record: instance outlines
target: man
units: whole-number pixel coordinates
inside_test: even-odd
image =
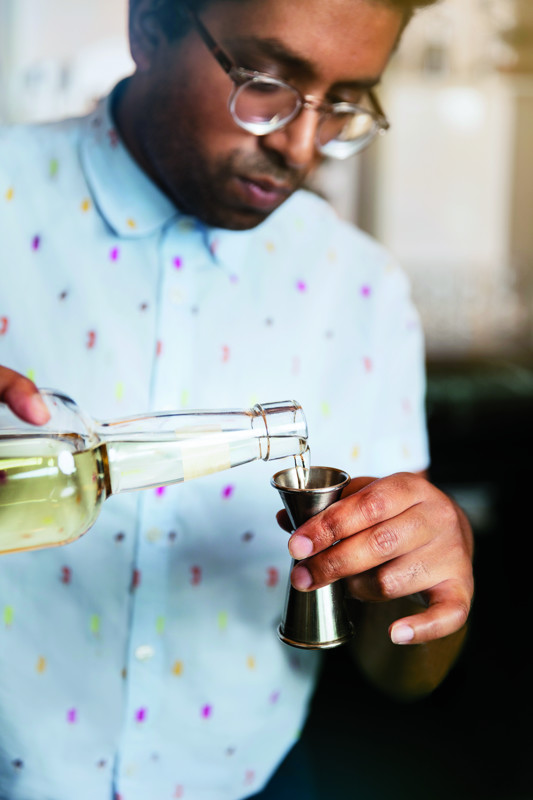
[[[48,419],[34,385],[57,385],[95,416],[122,416],[150,408],[239,406],[295,396],[308,416],[312,462],[345,467],[355,476],[342,500],[291,535],[288,549],[299,562],[291,574],[292,585],[305,592],[342,578],[361,606],[355,659],[385,691],[411,696],[434,687],[450,667],[462,637],[472,595],[472,534],[461,510],[423,477],[428,460],[423,420],[422,339],[401,273],[379,246],[334,217],[323,202],[298,190],[323,157],[354,153],[387,125],[373,92],[414,6],[430,4],[385,0],[223,0],[205,3],[135,0],[130,8],[130,40],[137,71],[85,120],[2,132],[0,140],[0,236],[2,241],[0,398],[20,417],[38,426]],[[6,556],[0,563],[5,628],[1,633],[1,796],[13,800],[213,798],[244,798],[259,792],[293,743],[304,718],[318,664],[315,652],[292,651],[275,638],[288,560],[283,535],[272,530],[272,513],[279,501],[268,484],[272,465],[253,465],[228,479],[227,473],[147,495],[110,498],[92,532],[69,548]]]

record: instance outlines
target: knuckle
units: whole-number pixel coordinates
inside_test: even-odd
[[[393,555],[398,551],[400,540],[399,532],[394,528],[390,526],[381,527],[372,534],[369,539],[369,546],[374,554],[381,558]]]
[[[327,544],[332,544],[342,538],[342,516],[332,507],[327,509],[322,518],[321,530],[322,532],[322,538]]]
[[[458,529],[458,516],[456,508],[452,501],[449,498],[442,494],[438,500],[433,511],[433,517],[440,522],[439,523],[442,530],[447,531],[454,529]]]
[[[367,523],[374,524],[382,518],[386,512],[386,508],[387,506],[385,498],[381,492],[374,488],[373,490],[367,492],[363,492],[360,497],[360,513]]]
[[[377,569],[374,574],[374,581],[377,592],[379,596],[385,599],[391,599],[395,598],[401,593],[400,588],[400,582],[396,576],[388,569]]]
[[[426,564],[422,561],[416,561],[409,565],[407,572],[407,579],[409,583],[414,583],[418,582],[421,577],[426,577],[430,575],[430,571]]]
[[[450,529],[458,526],[458,517],[456,509],[452,502],[445,498],[440,505],[439,514],[442,522],[446,529]]]
[[[406,485],[411,484],[415,485],[419,482],[425,480],[415,473],[412,473],[400,471],[393,474],[389,477],[389,479],[396,490]]]
[[[313,571],[320,573],[320,578],[317,582],[323,583],[322,582],[331,580],[340,576],[342,572],[343,562],[338,553],[335,547],[332,547],[322,553],[318,562],[319,569]]]
[[[414,487],[419,491],[424,491],[428,487],[432,487],[432,485],[426,476],[415,473],[403,473],[405,478],[408,483]]]

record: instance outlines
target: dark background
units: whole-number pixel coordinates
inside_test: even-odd
[[[451,673],[430,697],[411,703],[399,703],[383,696],[356,673],[343,647],[326,653],[324,668],[302,739],[310,751],[319,800],[413,800],[449,798],[515,800],[533,798],[531,717],[533,710],[531,683],[532,618],[531,583],[532,528],[531,517],[533,429],[533,361],[492,360],[468,363],[429,363],[428,410],[433,482],[456,498],[467,512],[474,529],[476,591],[466,646]],[[305,795],[295,791],[294,800],[305,800]]]

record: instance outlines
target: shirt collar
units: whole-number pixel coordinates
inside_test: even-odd
[[[113,231],[122,237],[135,238],[152,234],[178,215],[175,206],[147,176],[132,157],[120,138],[111,115],[112,94],[99,102],[94,112],[87,117],[81,140],[80,156],[87,180],[97,208]]]
[[[120,138],[111,113],[114,92],[120,91],[120,83],[107,98],[100,100],[94,112],[87,117],[81,139],[80,152],[83,169],[96,206],[110,228],[118,235],[125,238],[140,238],[154,233],[173,221],[183,230],[200,230],[204,244],[214,263],[225,270],[230,277],[240,272],[246,252],[257,229],[246,231],[233,231],[209,227],[195,218],[182,215],[170,200],[150,179],[133,158]],[[268,219],[259,228],[268,227]]]

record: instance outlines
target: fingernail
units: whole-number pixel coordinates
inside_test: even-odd
[[[299,535],[294,535],[289,542],[289,553],[296,559],[302,559],[307,557],[313,552],[313,543],[309,538]]]
[[[291,582],[294,588],[298,590],[305,590],[309,588],[312,583],[312,577],[309,571],[306,567],[299,565],[292,571],[291,578]]]
[[[31,413],[32,419],[36,424],[43,424],[48,421],[50,417],[50,413],[45,403],[39,394],[33,394],[28,400],[27,405]]]
[[[396,644],[404,644],[408,643],[413,640],[414,636],[414,632],[413,628],[405,624],[398,624],[392,628],[390,636],[393,643]]]

